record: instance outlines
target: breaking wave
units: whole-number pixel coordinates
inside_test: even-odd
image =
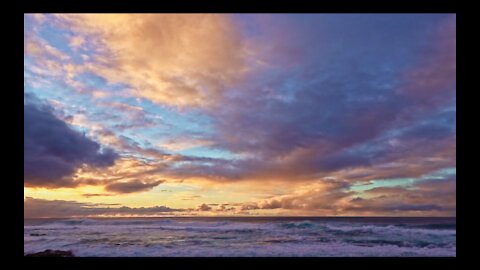
[[[349,222],[306,220],[297,220],[267,219],[260,222],[253,220],[190,219],[160,218],[128,219],[76,219],[50,220],[34,223],[24,223],[24,253],[40,252],[46,249],[71,250],[77,256],[231,256],[441,256],[456,256],[456,227],[454,222],[394,223]]]

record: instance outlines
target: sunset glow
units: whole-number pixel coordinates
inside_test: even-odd
[[[24,14],[24,217],[171,216],[456,216],[456,16],[451,14],[87,14]]]

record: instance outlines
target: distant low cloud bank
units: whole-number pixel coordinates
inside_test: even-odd
[[[124,206],[119,207],[115,204],[104,204],[86,203],[74,201],[56,200],[49,200],[27,197],[24,201],[24,218],[64,218],[77,217],[100,216],[149,216],[162,215],[170,213],[184,211],[181,209],[176,209],[163,206],[145,207],[133,208]]]

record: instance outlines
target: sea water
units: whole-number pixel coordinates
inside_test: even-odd
[[[206,217],[176,218],[115,218],[81,219],[25,219],[24,224],[24,254],[38,252],[48,249],[72,251],[75,256],[128,257],[149,257],[153,256],[166,257],[214,257],[219,256],[226,257],[293,257],[306,256],[311,257],[342,256],[393,256],[397,257],[422,256],[456,256],[456,218],[397,218],[375,217],[349,218],[327,217]]]

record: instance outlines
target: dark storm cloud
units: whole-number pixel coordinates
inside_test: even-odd
[[[95,167],[103,167],[113,165],[118,156],[113,150],[101,147],[98,143],[86,137],[82,134],[74,130],[61,120],[55,116],[52,108],[38,100],[30,94],[26,94],[24,105],[24,180],[25,186],[58,188],[56,187],[72,187],[77,184],[71,179],[76,169],[83,165],[89,165]]]

